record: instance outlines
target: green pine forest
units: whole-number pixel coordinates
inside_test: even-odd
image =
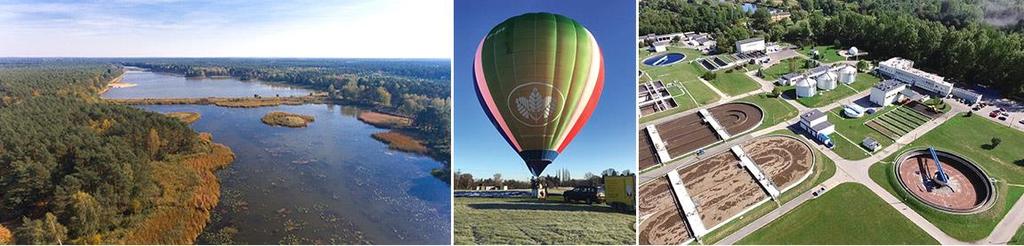
[[[209,135],[200,135],[181,122],[165,116],[129,107],[105,104],[98,97],[98,91],[123,72],[117,65],[70,59],[66,60],[5,60],[0,63],[0,222],[13,232],[15,242],[21,244],[174,243],[192,243],[209,217],[209,211],[217,202],[219,187],[212,172],[230,163],[233,157],[228,148],[211,143]]]

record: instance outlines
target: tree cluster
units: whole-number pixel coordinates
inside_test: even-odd
[[[180,155],[203,151],[207,148],[195,132],[177,120],[134,108],[101,103],[94,93],[122,72],[115,66],[75,60],[41,60],[1,59],[0,64],[0,95],[3,99],[0,109],[0,221],[15,221],[14,235],[18,244],[73,244],[116,242],[126,228],[131,228],[152,209],[161,190],[150,173],[156,163],[173,160]]]

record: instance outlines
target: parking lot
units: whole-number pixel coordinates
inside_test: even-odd
[[[1024,108],[1021,104],[1007,100],[992,100],[995,104],[984,107],[974,112],[980,116],[983,116],[992,120],[995,122],[1009,126],[1012,128],[1024,131],[1024,123],[1020,122],[1024,120]]]

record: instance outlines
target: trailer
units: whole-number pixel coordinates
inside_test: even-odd
[[[626,175],[624,176],[608,176],[604,177],[604,181],[605,203],[617,210],[629,212],[635,211],[636,190],[635,181],[635,175]]]

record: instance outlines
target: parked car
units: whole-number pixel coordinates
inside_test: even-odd
[[[1019,121],[1020,124],[1024,124],[1024,120],[1020,120],[1022,121]]]
[[[1000,119],[998,120],[1004,121],[1008,118],[1004,116],[1001,116],[997,118]]]
[[[1009,113],[1004,111],[1000,114],[1003,116],[1004,116],[1008,117],[1009,115]]]
[[[989,116],[989,117],[996,118],[994,117],[998,116],[998,112],[994,111],[990,113]]]
[[[582,186],[578,187],[575,187],[571,190],[563,192],[563,197],[565,201],[570,203],[579,202],[584,202],[588,204],[600,203],[602,198],[598,188],[591,186]]]

